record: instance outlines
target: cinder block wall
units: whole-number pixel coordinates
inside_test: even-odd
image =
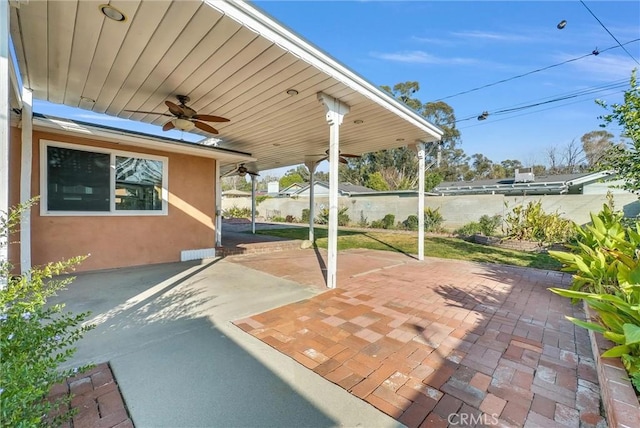
[[[535,196],[470,195],[462,196],[425,196],[425,207],[438,208],[445,220],[444,227],[452,230],[472,221],[476,221],[483,215],[505,215],[516,205],[541,200],[543,209],[548,213],[559,212],[562,216],[583,225],[590,221],[589,212],[598,212],[606,201],[606,195],[557,195]],[[381,219],[388,214],[395,214],[396,222],[405,220],[410,214],[417,215],[418,196],[384,196],[339,197],[339,207],[347,207],[352,223],[357,224],[363,216],[368,222]],[[300,218],[302,210],[309,207],[309,198],[271,198],[260,203],[257,208],[259,217],[268,218],[276,215],[284,217],[288,215]],[[625,216],[632,217],[640,215],[640,202],[635,194],[616,194],[614,200],[616,208],[624,210]],[[233,206],[251,208],[251,198],[222,198],[222,208],[227,209]],[[328,197],[319,197],[315,199],[316,214],[321,208],[328,207]]]

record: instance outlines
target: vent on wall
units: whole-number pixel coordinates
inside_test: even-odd
[[[185,250],[181,251],[181,261],[197,260],[201,259],[210,258],[216,258],[216,252],[215,248],[208,248],[206,249],[201,249]]]

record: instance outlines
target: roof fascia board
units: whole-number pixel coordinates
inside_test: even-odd
[[[215,159],[226,162],[251,162],[257,160],[249,155],[238,154],[219,151],[214,148],[203,146],[199,146],[193,143],[193,147],[177,142],[173,143],[169,141],[161,139],[155,139],[151,137],[142,137],[130,134],[125,131],[106,130],[85,125],[80,125],[76,123],[62,119],[56,119],[33,117],[33,129],[71,136],[97,139],[104,141],[121,144],[125,143],[130,146],[190,155],[195,156]]]
[[[382,90],[374,86],[327,55],[249,4],[243,1],[227,1],[205,0],[203,1],[211,7],[216,9],[259,34],[289,52],[314,66],[319,70],[343,83],[427,133],[436,140],[440,140],[443,135],[442,130]]]
[[[594,173],[583,176],[567,182],[568,185],[573,186],[579,185],[587,182],[594,181],[613,175],[613,171],[602,171],[600,172]]]

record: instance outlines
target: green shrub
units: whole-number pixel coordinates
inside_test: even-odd
[[[223,216],[227,218],[251,218],[251,214],[252,212],[251,208],[241,208],[234,205],[228,209],[223,212]],[[256,216],[259,214],[256,210]]]
[[[571,221],[561,217],[559,213],[549,214],[543,211],[541,201],[529,202],[527,206],[519,205],[515,206],[510,213],[506,215],[505,220],[507,231],[507,237],[516,240],[523,240],[539,242],[544,244],[563,243],[570,241],[575,235],[575,230]]]
[[[382,224],[384,229],[393,229],[395,225],[395,215],[391,214],[388,214],[384,216],[382,220]]]
[[[300,218],[302,223],[309,223],[310,210],[307,208],[306,208],[302,210],[301,216]]]
[[[424,223],[425,231],[432,232],[440,231],[442,228],[442,223],[444,222],[444,218],[440,212],[439,213],[439,208],[433,209],[428,207],[424,209]]]
[[[404,229],[414,231],[418,230],[419,226],[419,221],[418,216],[414,215],[409,215],[406,220],[402,221],[402,225]]]
[[[478,224],[479,224],[480,233],[486,236],[494,236],[495,231],[502,221],[502,217],[499,215],[487,216],[489,215],[484,215],[480,217]]]
[[[459,228],[454,231],[454,234],[461,236],[471,236],[475,234],[481,233],[481,227],[480,223],[476,222],[470,222]]]
[[[344,208],[339,208],[338,213],[338,226],[346,226],[350,223],[350,219],[347,213],[348,209],[347,207],[342,207]],[[328,224],[329,220],[329,209],[325,208],[320,211],[317,217],[316,223],[323,225]]]
[[[270,220],[273,222],[279,222],[283,223],[286,222],[286,218],[282,216],[273,216]]]
[[[371,222],[370,227],[376,229],[383,229],[384,227],[384,223],[382,219],[378,220],[375,220]]]
[[[258,205],[264,201],[271,198],[271,196],[267,195],[258,195],[260,196],[256,196],[256,205]]]
[[[47,299],[66,287],[74,278],[52,279],[69,271],[87,257],[77,257],[67,260],[32,268],[27,273],[17,276],[12,275],[13,267],[8,261],[0,261],[0,275],[8,281],[0,291],[0,383],[1,427],[33,427],[59,425],[73,415],[69,408],[70,397],[63,397],[53,402],[46,399],[52,386],[79,372],[87,370],[89,366],[66,370],[59,370],[59,366],[70,358],[77,351],[72,345],[94,326],[80,326],[90,313],[71,314],[62,312],[64,305],[46,306]],[[19,224],[21,212],[31,207],[31,203],[14,208],[0,220],[0,236],[5,244],[9,235]]]
[[[591,214],[592,224],[581,227],[573,223],[577,236],[576,243],[568,246],[572,252],[549,251],[550,255],[563,263],[563,271],[573,272],[573,281],[570,289],[551,288],[551,292],[570,298],[574,301],[583,300],[598,314],[598,323],[587,322],[570,317],[566,317],[576,325],[599,332],[617,345],[602,353],[602,357],[620,357],[630,376],[636,390],[640,391],[640,263],[639,255],[640,241],[640,223],[636,222],[632,228],[621,225],[622,213],[618,213],[605,204],[598,215]]]

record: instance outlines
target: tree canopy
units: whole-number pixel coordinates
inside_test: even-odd
[[[640,192],[640,88],[637,83],[636,76],[636,68],[631,76],[629,89],[624,92],[624,104],[615,104],[608,106],[606,102],[599,100],[595,101],[611,113],[601,116],[604,123],[600,126],[605,127],[612,123],[617,123],[623,130],[622,136],[630,140],[627,144],[614,146],[607,151],[600,165],[605,168],[615,170],[625,181],[623,188],[635,192]]]

